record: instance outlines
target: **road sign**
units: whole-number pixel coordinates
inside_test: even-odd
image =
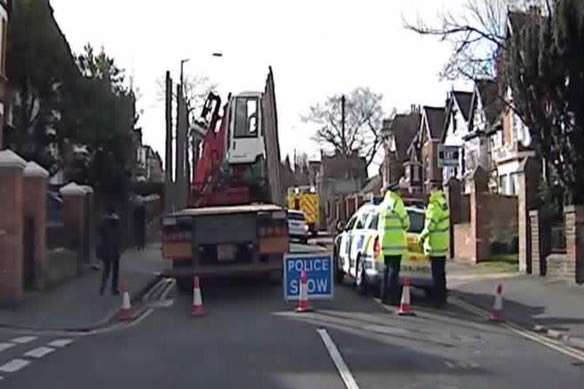
[[[284,258],[284,276],[283,281],[284,298],[287,300],[298,300],[300,288],[301,271],[305,271],[308,276],[307,286],[309,299],[332,299],[334,294],[333,269],[333,262],[332,255],[320,253],[309,253],[307,254],[286,254]]]
[[[459,160],[460,148],[457,146],[450,146],[439,144],[438,147],[438,167],[442,168],[443,167],[459,167]]]

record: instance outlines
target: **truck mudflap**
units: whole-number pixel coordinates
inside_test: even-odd
[[[179,277],[191,277],[196,276],[208,278],[211,277],[219,277],[257,275],[281,271],[283,267],[283,261],[268,261],[270,262],[249,264],[251,263],[223,265],[209,265],[193,267],[193,266],[176,267],[171,269],[167,269],[162,272],[163,276],[176,278]]]

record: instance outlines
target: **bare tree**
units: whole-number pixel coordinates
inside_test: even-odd
[[[345,126],[342,125],[342,110],[341,105],[342,95],[338,94],[327,98],[324,102],[315,104],[309,108],[309,113],[302,117],[303,121],[313,123],[320,126],[313,138],[317,142],[332,149],[338,155],[349,156],[356,152],[361,156],[365,157],[367,166],[372,162],[382,142],[381,129],[383,114],[381,106],[382,95],[372,92],[369,88],[359,87],[346,96],[345,111]]]
[[[506,38],[506,24],[508,11],[514,9],[525,9],[531,6],[545,6],[549,9],[549,0],[467,0],[464,6],[464,11],[459,17],[450,12],[440,13],[438,25],[429,25],[419,18],[414,24],[404,20],[405,27],[422,35],[434,36],[452,44],[452,52],[440,75],[444,78],[449,80],[461,78],[473,80],[480,78],[494,78],[496,74],[497,60],[505,49],[508,42]]]
[[[204,103],[209,93],[217,89],[217,84],[211,80],[208,76],[202,74],[189,76],[185,74],[184,79],[184,93],[186,98],[187,108],[189,112],[190,119],[196,118],[200,113]],[[164,79],[161,78],[157,80],[158,90],[157,100],[164,101],[164,95],[165,83]],[[173,102],[176,98],[176,91],[173,87]]]

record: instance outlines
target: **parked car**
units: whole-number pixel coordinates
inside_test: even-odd
[[[296,239],[303,243],[307,243],[309,234],[309,227],[306,221],[305,215],[302,211],[292,210],[288,210],[288,223],[289,235],[291,239]]]
[[[379,234],[380,222],[380,209],[378,205],[370,204],[365,204],[349,219],[344,228],[336,237],[334,243],[335,268],[337,281],[342,281],[347,275],[351,278],[354,284],[361,293],[366,293],[374,289],[379,290],[383,276],[384,260],[381,250],[381,238]],[[410,228],[407,234],[407,251],[402,260],[400,278],[408,277],[412,281],[412,285],[427,290],[431,289],[432,283],[431,268],[429,258],[424,255],[422,248],[418,243],[418,238],[424,227],[425,219],[425,210],[417,207],[406,207],[410,220]]]

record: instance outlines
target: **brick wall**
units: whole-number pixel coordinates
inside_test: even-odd
[[[518,234],[518,202],[517,197],[511,196],[506,196],[489,193],[481,193],[481,208],[485,215],[482,222],[486,224],[486,232],[490,248],[495,243],[499,243],[511,245]]]

